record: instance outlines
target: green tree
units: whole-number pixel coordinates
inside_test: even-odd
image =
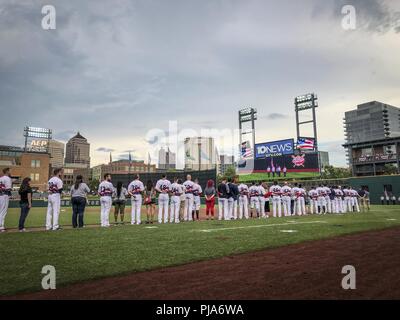
[[[93,180],[91,180],[88,186],[91,191],[97,191],[98,187],[100,183],[99,180],[95,179]]]
[[[224,177],[227,179],[234,179],[232,178],[236,177],[236,171],[235,166],[231,165],[233,166],[228,166],[225,171]]]
[[[385,164],[384,169],[384,174],[389,175],[397,174],[398,172],[397,167],[395,165],[391,164]]]
[[[323,167],[323,171],[321,177],[324,179],[338,179],[347,178],[351,176],[351,172],[349,168],[343,168],[331,166],[329,165],[330,166],[325,166]]]

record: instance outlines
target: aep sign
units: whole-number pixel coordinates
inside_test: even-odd
[[[272,157],[277,156],[286,155],[290,155],[294,153],[294,139],[286,139],[288,140],[283,140],[271,142],[262,143],[258,144],[255,145],[255,157],[258,158]]]

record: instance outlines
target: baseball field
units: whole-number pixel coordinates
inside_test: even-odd
[[[23,233],[9,231],[0,235],[0,293],[1,297],[14,296],[28,298],[169,298],[240,298],[248,286],[251,293],[243,296],[250,299],[258,291],[261,298],[266,297],[271,284],[264,283],[269,276],[276,280],[286,273],[285,282],[290,281],[291,277],[301,271],[302,277],[319,277],[318,264],[327,259],[320,267],[323,273],[334,265],[328,259],[336,259],[339,254],[348,254],[348,264],[354,263],[359,255],[361,263],[372,267],[377,264],[393,263],[388,268],[398,273],[399,269],[400,206],[372,206],[370,212],[339,215],[319,215],[234,221],[201,221],[177,224],[131,226],[127,225],[103,229],[96,226],[99,222],[99,207],[88,207],[84,221],[89,225],[83,229],[76,230],[69,228],[71,217],[71,208],[62,208],[60,221],[65,230],[53,232],[40,231],[45,219],[45,208],[33,208],[27,220],[27,228],[31,228],[31,232]],[[57,281],[57,290],[41,291],[42,268],[45,264],[56,267]],[[16,228],[19,215],[19,209],[10,209],[6,219],[6,227]],[[219,296],[200,296],[201,292],[213,292],[234,283],[242,279],[238,288],[232,291],[219,291]],[[311,265],[300,267],[311,270],[297,270],[296,261],[302,265],[308,261]],[[191,295],[184,285],[186,278],[190,284]],[[398,276],[393,280],[387,282],[389,286],[399,281]],[[252,290],[250,279],[255,276],[254,285]],[[372,275],[370,270],[365,270],[366,274]],[[294,292],[288,289],[288,297]],[[139,288],[145,286],[147,291]],[[206,282],[209,288],[204,288]],[[336,276],[340,276],[340,269]]]

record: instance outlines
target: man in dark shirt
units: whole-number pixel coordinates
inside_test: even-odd
[[[236,179],[230,179],[229,182],[228,186],[230,190],[228,202],[229,206],[229,218],[232,219],[237,219],[237,208],[238,204],[239,190],[236,181]]]
[[[19,231],[22,232],[26,231],[25,226],[25,221],[32,206],[32,198],[33,192],[31,186],[30,187],[31,179],[26,177],[23,181],[19,190],[20,200],[20,204],[21,212],[19,222]]]
[[[218,198],[219,220],[222,220],[222,215],[226,221],[228,219],[229,212],[228,207],[228,200],[230,192],[229,186],[226,184],[227,181],[225,177],[218,186],[217,190],[218,194]]]

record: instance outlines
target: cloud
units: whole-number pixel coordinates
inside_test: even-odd
[[[270,120],[277,120],[284,119],[288,118],[288,115],[283,114],[279,113],[271,113],[266,116],[263,118]]]
[[[116,151],[113,149],[102,147],[98,148],[94,151],[99,152],[104,152],[108,153]]]

